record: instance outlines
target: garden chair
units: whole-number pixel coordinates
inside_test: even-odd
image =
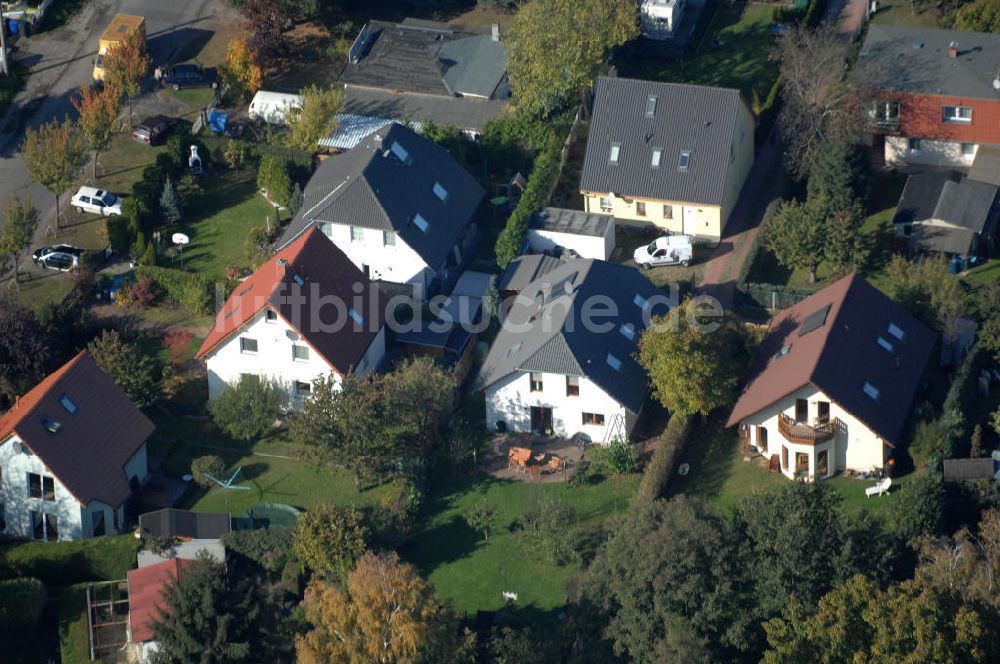
[[[875,495],[881,496],[888,492],[892,482],[891,478],[886,477],[867,489],[865,491],[866,498]]]

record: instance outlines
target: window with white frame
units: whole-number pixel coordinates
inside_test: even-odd
[[[972,108],[968,106],[959,106],[947,105],[943,107],[943,121],[946,123],[959,123],[961,124],[970,123],[972,119]]]
[[[364,239],[364,232],[363,228],[355,226],[351,226],[350,229],[352,242],[362,242]]]
[[[396,242],[396,235],[394,231],[386,230],[388,231],[383,231],[383,246],[395,246]]]
[[[28,483],[29,497],[34,498],[39,498],[46,501],[55,501],[54,482],[54,477],[41,475],[36,473],[28,473]]]
[[[579,396],[580,393],[579,376],[566,375],[566,396]]]
[[[308,396],[311,392],[311,383],[304,381],[295,381],[294,386],[295,391],[297,395],[304,396]]]
[[[636,213],[637,216],[646,217],[646,206],[645,202],[638,201],[635,203]]]
[[[609,164],[617,164],[619,160],[621,148],[621,144],[614,143],[610,145],[609,152]]]
[[[666,220],[672,220],[674,217],[673,210],[673,206],[668,204],[663,204],[663,218]]]
[[[603,414],[582,412],[582,424],[586,425],[603,426],[605,419]]]
[[[659,169],[662,159],[662,148],[654,147],[651,153],[651,169]]]
[[[293,360],[298,361],[308,361],[310,356],[310,352],[307,346],[300,344],[292,344],[292,350]]]
[[[543,391],[543,373],[532,372],[530,375],[530,392],[539,392]]]
[[[612,201],[610,197],[600,197],[599,202],[600,208],[602,212],[612,212],[613,208]]]

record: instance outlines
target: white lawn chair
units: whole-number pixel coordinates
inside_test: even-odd
[[[867,488],[865,492],[866,498],[875,495],[881,496],[889,491],[892,482],[891,478],[887,477],[878,482],[873,486]]]

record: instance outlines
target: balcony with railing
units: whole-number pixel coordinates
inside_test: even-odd
[[[783,413],[778,417],[778,425],[779,433],[788,441],[796,444],[813,445],[831,440],[835,435],[840,425],[839,420],[835,419],[826,422],[813,425],[797,422],[791,417]]]
[[[890,133],[900,131],[900,106],[898,102],[892,101],[878,101],[868,110],[868,120],[872,128],[878,132],[885,132]]]

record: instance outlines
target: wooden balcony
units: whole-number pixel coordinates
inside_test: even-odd
[[[788,441],[796,444],[813,445],[825,442],[833,438],[840,424],[839,420],[835,419],[825,423],[814,425],[798,423],[791,417],[783,413],[779,414],[778,425],[779,432]]]

